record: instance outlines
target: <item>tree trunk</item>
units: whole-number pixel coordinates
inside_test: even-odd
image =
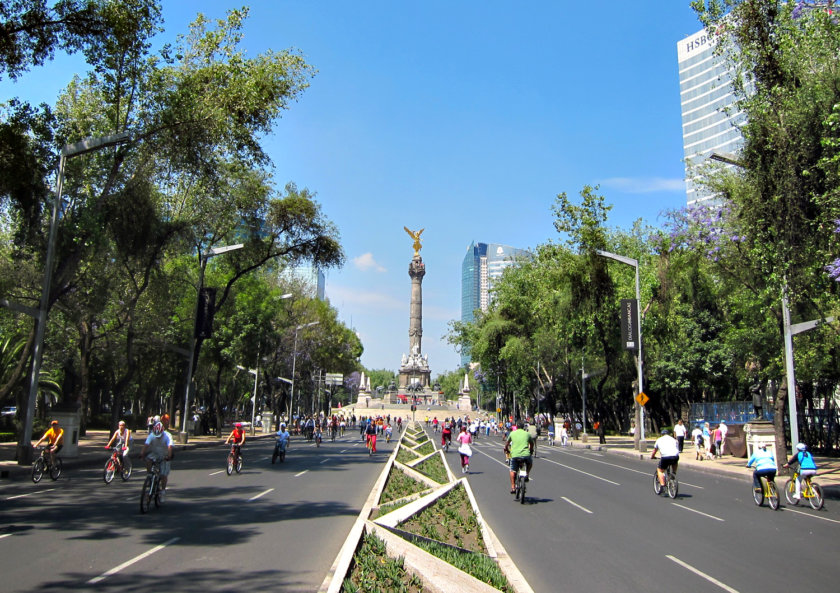
[[[785,416],[788,390],[786,379],[777,391],[775,389],[774,400],[774,419],[775,441],[777,470],[781,469],[781,465],[787,460],[787,439],[785,434],[784,421]]]

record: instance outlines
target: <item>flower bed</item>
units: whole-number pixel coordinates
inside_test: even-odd
[[[427,455],[435,451],[434,445],[430,442],[426,442],[413,450],[420,455]]]
[[[421,593],[426,591],[421,580],[415,575],[410,574],[405,570],[402,558],[391,558],[387,555],[384,542],[372,535],[365,535],[358,550],[354,556],[350,574],[344,579],[341,591],[346,593],[367,592],[388,592]]]
[[[418,471],[429,477],[433,480],[441,484],[445,484],[449,481],[447,473],[440,455],[434,455],[413,467]]]
[[[407,475],[395,467],[392,467],[384,489],[380,499],[380,503],[387,503],[422,491],[428,488],[427,486]]]
[[[419,458],[419,456],[411,450],[401,447],[398,452],[396,458],[397,461],[404,464],[407,464]]]

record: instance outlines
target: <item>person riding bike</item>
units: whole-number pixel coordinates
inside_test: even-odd
[[[448,442],[451,446],[451,436],[452,432],[450,426],[450,422],[448,419],[444,421],[441,435],[441,447],[445,446]]]
[[[151,472],[153,462],[159,462],[161,479],[160,486],[160,497],[164,496],[170,473],[170,461],[173,451],[173,446],[171,436],[164,428],[162,423],[159,421],[154,423],[152,431],[147,438],[141,451],[140,458],[145,460],[147,471]]]
[[[782,466],[787,468],[794,464],[798,465],[799,469],[795,484],[795,492],[794,499],[799,500],[801,496],[801,485],[804,478],[816,475],[817,469],[813,456],[807,449],[807,445],[801,442],[796,445],[797,452]]]
[[[60,428],[58,420],[52,420],[50,428],[45,433],[33,446],[37,448],[45,439],[48,443],[47,449],[50,457],[50,462],[54,467],[56,462],[55,458],[57,454],[63,447],[64,430]]]
[[[672,467],[675,476],[677,472],[679,459],[679,445],[676,439],[672,438],[670,429],[665,428],[661,431],[661,435],[655,442],[653,450],[651,455],[651,459],[655,459],[658,450],[661,458],[657,467],[657,475],[661,485],[665,486],[665,473],[669,467]]]
[[[290,434],[286,428],[286,424],[281,422],[279,429],[276,433],[275,455],[281,451],[285,452],[288,447],[290,440]]]
[[[241,454],[241,448],[245,441],[246,436],[241,421],[234,424],[234,428],[226,440],[225,445],[232,442],[234,447],[235,455],[240,458]]]
[[[510,478],[511,494],[516,494],[516,489],[515,484],[516,474],[523,463],[526,467],[526,481],[529,481],[533,465],[533,461],[532,457],[534,449],[534,443],[530,434],[525,428],[524,422],[520,419],[516,424],[516,428],[510,432],[509,436],[505,440],[504,449],[505,453],[509,458]]]
[[[374,422],[370,419],[367,420],[367,426],[365,430],[366,442],[370,442],[371,451],[376,453],[376,426]]]
[[[118,428],[114,433],[105,448],[108,449],[113,446],[120,452],[120,462],[124,464],[124,458],[128,457],[129,451],[130,432],[126,427],[125,421],[120,420],[118,424]]]
[[[776,474],[776,462],[773,453],[767,450],[767,444],[762,442],[756,445],[752,455],[748,461],[746,467],[756,466],[753,475],[753,485],[755,490],[761,490],[762,488],[760,477],[766,478],[768,482],[773,482]]]

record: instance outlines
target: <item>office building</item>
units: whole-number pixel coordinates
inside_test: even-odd
[[[478,310],[485,311],[489,308],[493,283],[502,276],[504,269],[523,259],[531,259],[531,255],[529,251],[499,244],[473,243],[468,247],[462,265],[462,289],[461,322],[472,322],[475,318],[474,312]],[[469,352],[461,352],[461,365],[470,362]]]
[[[325,276],[323,272],[320,268],[309,265],[298,266],[287,268],[281,272],[281,277],[295,284],[299,285],[304,294],[312,298],[317,298],[321,300],[325,300]]]

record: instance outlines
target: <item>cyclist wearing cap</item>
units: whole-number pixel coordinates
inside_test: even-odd
[[[817,469],[813,456],[807,449],[806,444],[799,442],[796,447],[797,452],[785,463],[783,467],[787,468],[794,464],[799,465],[799,470],[795,484],[796,489],[794,499],[799,500],[801,496],[801,482],[803,478],[816,475]]]
[[[245,432],[243,426],[241,422],[236,422],[232,431],[225,441],[225,445],[232,442],[236,448],[238,454],[241,447],[245,441]]]
[[[115,447],[119,451],[122,458],[128,457],[129,449],[130,431],[127,429],[125,421],[120,420],[118,424],[118,428],[114,433],[105,448]]]
[[[48,449],[51,464],[55,466],[55,456],[63,447],[63,442],[64,430],[60,428],[58,420],[52,420],[50,427],[34,446],[38,447],[45,439],[48,443]]]
[[[678,441],[671,436],[669,429],[666,428],[661,431],[661,435],[655,442],[653,450],[651,455],[651,459],[655,459],[658,450],[660,454],[660,460],[657,469],[657,475],[661,485],[665,486],[665,472],[669,467],[673,468],[674,476],[677,472],[679,457],[679,446]]]
[[[769,482],[774,481],[776,473],[776,462],[773,453],[767,450],[767,444],[762,442],[755,446],[752,456],[748,460],[746,467],[756,466],[753,475],[753,481],[754,489],[758,490],[762,489],[760,478],[763,477]]]
[[[170,473],[170,460],[172,456],[173,448],[171,436],[168,432],[164,430],[162,423],[159,421],[154,423],[152,431],[147,438],[141,451],[140,458],[145,459],[147,471],[151,472],[152,463],[156,461],[160,463],[161,487],[161,495],[165,495],[165,491]]]

